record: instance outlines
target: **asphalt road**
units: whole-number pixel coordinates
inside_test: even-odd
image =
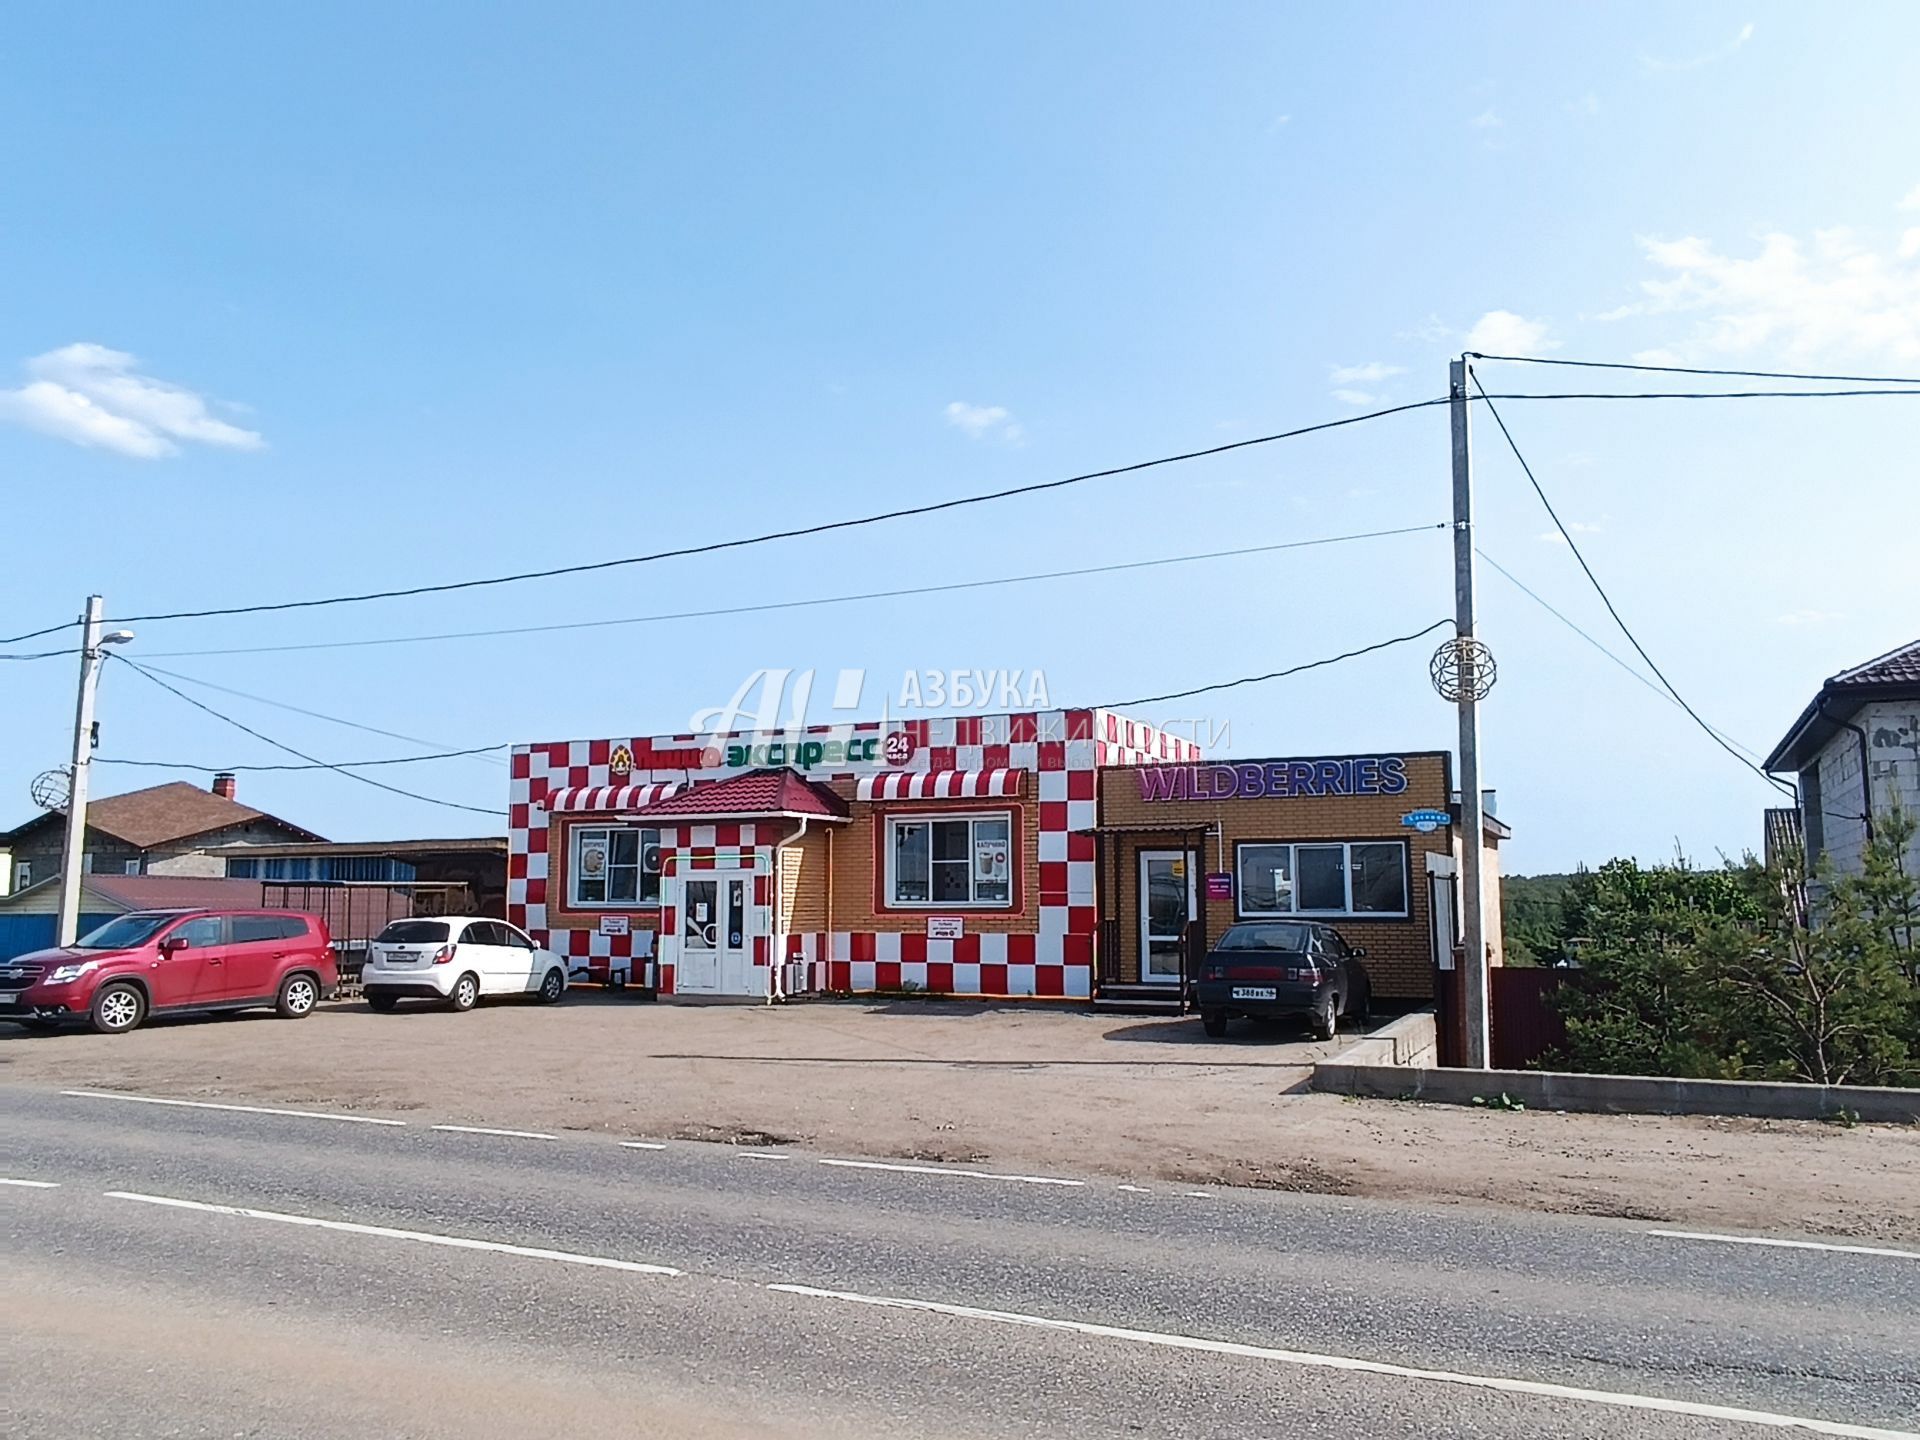
[[[1777,1427],[1851,1436],[1920,1433],[1920,1255],[1684,1238],[1647,1225],[1093,1179],[978,1174],[684,1143],[637,1149],[605,1137],[439,1131],[419,1112],[400,1125],[147,1103],[0,1088],[5,1352],[0,1418],[9,1437],[756,1436],[1755,1436]]]

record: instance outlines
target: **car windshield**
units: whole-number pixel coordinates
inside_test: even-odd
[[[1311,930],[1305,924],[1283,923],[1236,924],[1225,932],[1215,948],[1221,950],[1304,952],[1308,947]]]
[[[80,938],[75,948],[93,950],[105,950],[131,948],[144,944],[165,926],[178,917],[172,914],[136,914],[120,916]]]
[[[376,943],[397,943],[402,944],[444,942],[449,938],[449,925],[442,921],[414,920],[390,922],[376,937]]]

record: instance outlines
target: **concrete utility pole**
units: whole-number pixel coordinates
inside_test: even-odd
[[[83,622],[83,642],[65,833],[61,867],[56,944],[70,946],[77,938],[91,759],[95,729],[94,711],[99,672],[104,659],[103,645],[125,643],[135,638],[130,630],[101,636],[103,597],[90,595]]]
[[[1485,916],[1486,897],[1483,864],[1485,818],[1479,755],[1477,649],[1474,583],[1475,576],[1469,436],[1468,366],[1464,357],[1450,362],[1449,388],[1451,420],[1456,641],[1459,668],[1458,741],[1461,771],[1462,903],[1465,953],[1460,977],[1464,988],[1466,1067],[1480,1069],[1490,1067],[1489,981]]]

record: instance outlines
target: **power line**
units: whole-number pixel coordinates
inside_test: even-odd
[[[102,756],[94,757],[93,763],[145,768],[194,771],[215,774],[230,772],[298,772],[335,769],[342,770],[421,763],[490,753],[511,748],[511,742],[494,745],[417,755],[348,762],[317,762],[297,764],[237,764],[209,765]]]
[[[731,616],[951,592],[1123,572],[1448,529],[1446,522],[1199,553],[1054,571],[824,597],[590,621],[563,622],[555,624],[254,647],[234,647],[143,653],[143,658],[169,658],[272,653],[370,647],[550,633]]]
[[[403,741],[410,744],[446,747],[444,743],[391,731],[218,684],[157,666],[148,667],[153,673],[205,689],[232,696],[376,736]]]
[[[77,627],[84,622],[77,619],[63,622],[36,630],[0,639],[0,644],[14,644],[21,643]]]
[[[1476,374],[1473,380],[1503,436],[1547,513],[1615,622],[1644,662],[1690,718],[1723,750],[1774,788],[1798,798],[1795,790],[1776,779],[1733,747],[1685,700],[1631,631],[1595,575],[1568,529],[1562,522],[1493,402],[1493,397],[1487,395]]]
[[[1490,402],[1494,400],[1610,401],[1625,400],[1721,400],[1815,398],[1907,397],[1920,396],[1920,389],[1881,389],[1812,390],[1790,390],[1626,392],[1515,392],[1492,395],[1482,390],[1480,399]]]
[[[1444,626],[1451,626],[1455,622],[1449,618],[1435,622],[1418,631],[1384,640],[1347,652],[1260,675],[1244,677],[1176,692],[1107,703],[1100,708],[1120,709],[1147,705],[1282,678],[1338,663],[1421,638]]]
[[[19,662],[34,661],[80,653],[81,647],[70,647],[68,648],[28,653],[0,653],[0,661],[12,661]]]
[[[1476,546],[1475,553],[1523,593],[1638,682],[1666,702],[1677,704],[1674,696],[1623,659],[1519,579],[1485,551]],[[1720,732],[1716,732],[1754,759],[1760,758],[1752,750]]]
[[[127,665],[156,685],[192,706],[272,747],[375,788],[418,801],[490,816],[503,816],[505,812],[441,799],[396,787],[319,759],[315,756],[279,741],[205,704],[166,682],[157,674],[117,653],[109,651],[111,658]]]
[[[829,533],[1056,490],[1092,481],[1225,453],[1358,424],[1398,414],[1449,403],[1446,396],[1399,405],[1280,432],[1052,480],[820,524],[594,562],[381,591],[273,603],[117,617],[111,623],[119,624],[277,612],[452,592],[586,573],[726,551],[775,541]]]
[[[1692,367],[1622,362],[1610,362],[1531,356],[1492,355],[1481,352],[1465,352],[1471,358],[1502,362],[1580,368],[1729,377],[1899,385],[1920,385],[1920,378],[1907,377],[1870,376]]]

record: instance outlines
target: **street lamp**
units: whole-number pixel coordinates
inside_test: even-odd
[[[97,595],[88,598],[85,617],[80,677],[60,881],[56,944],[63,947],[72,945],[77,938],[86,825],[89,774],[95,731],[94,711],[99,672],[104,659],[104,646],[129,644],[136,637],[130,629],[101,634],[103,599]]]

